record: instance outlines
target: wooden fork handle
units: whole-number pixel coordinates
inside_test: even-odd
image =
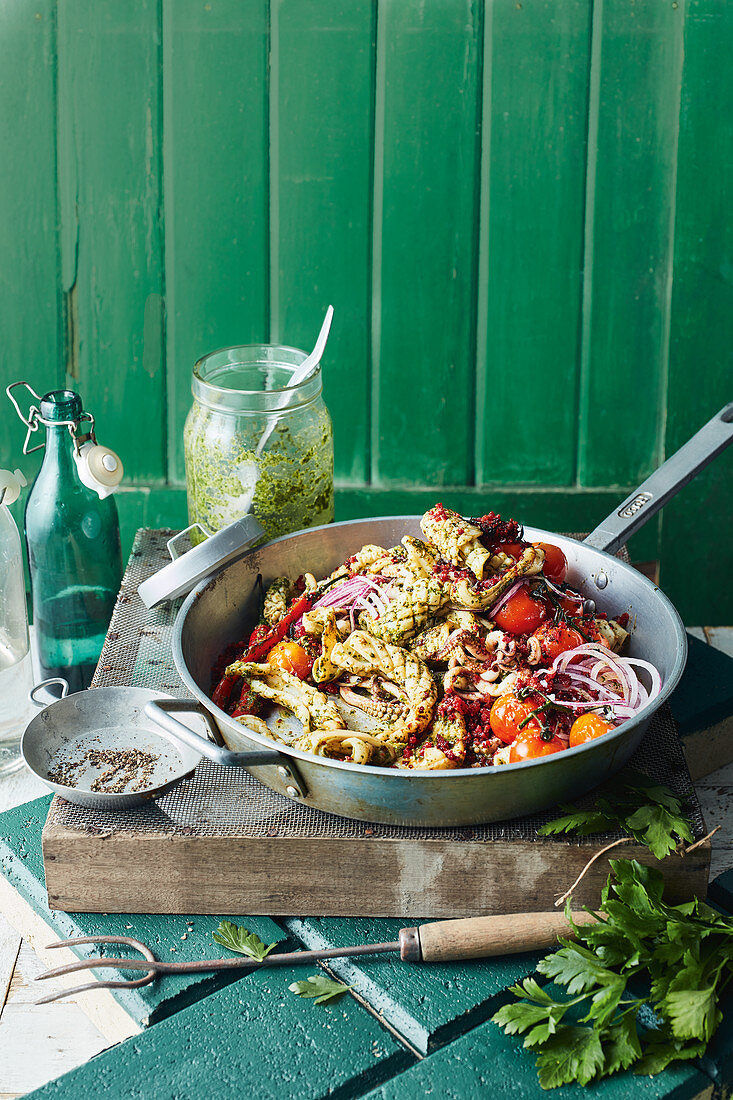
[[[400,952],[403,960],[412,961],[437,962],[504,955],[555,947],[559,936],[572,936],[572,929],[562,912],[538,912],[457,919],[425,924],[418,927],[402,929],[400,933]],[[592,915],[584,911],[573,912],[573,919],[578,925],[594,921]]]

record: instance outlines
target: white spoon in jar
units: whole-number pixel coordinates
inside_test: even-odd
[[[333,313],[333,307],[329,305],[313,351],[293,372],[289,381],[287,392],[282,393],[277,403],[276,410],[283,409],[288,405],[290,398],[290,390],[304,382],[320,363],[329,336]],[[240,498],[240,506],[237,510],[244,514],[250,513],[259,475],[259,467],[252,461],[240,464],[239,479],[244,483],[252,478],[251,484],[243,498]],[[278,414],[275,410],[270,416],[269,421],[255,448],[256,459],[261,456],[279,420]]]
[[[333,308],[330,304],[328,309],[314,348],[310,355],[294,370],[288,384],[288,389],[302,384],[320,363],[329,336],[333,313]],[[255,449],[255,453],[257,457],[261,455],[278,421],[277,415],[273,412],[269,424],[265,429]],[[286,392],[282,394],[277,404],[278,409],[286,407],[290,398],[290,393]]]

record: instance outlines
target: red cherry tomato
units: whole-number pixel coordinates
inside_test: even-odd
[[[533,637],[539,641],[543,655],[551,661],[560,654],[568,650],[576,648],[584,643],[582,636],[574,629],[563,622],[557,624],[545,622],[534,632]]]
[[[520,557],[523,551],[528,547],[529,543],[519,542],[497,542],[490,545],[490,549],[493,554],[497,554],[502,553],[516,560]]]
[[[312,662],[305,650],[299,644],[289,641],[282,641],[271,649],[267,656],[267,662],[291,673],[301,679],[306,679],[311,670]]]
[[[559,737],[553,737],[552,741],[547,741],[534,732],[526,736],[518,736],[511,745],[509,757],[509,762],[514,763],[544,757],[564,750],[567,746]]]
[[[590,712],[580,716],[574,721],[569,734],[569,747],[576,747],[605,734],[614,728],[613,724],[595,713]]]
[[[511,743],[524,732],[528,731],[539,734],[542,727],[536,718],[530,716],[541,704],[543,700],[530,697],[523,700],[518,699],[516,695],[508,693],[498,697],[494,702],[491,709],[489,721],[493,734],[507,744]],[[529,718],[527,725],[520,727],[520,723]]]
[[[572,616],[577,616],[581,615],[584,601],[583,597],[577,598],[572,597],[566,593],[562,596],[558,597],[558,601],[563,610],[568,614]]]
[[[557,545],[542,542],[533,545],[537,545],[545,551],[545,558],[543,566],[543,572],[546,578],[555,583],[562,581],[567,573],[567,560],[562,550]]]
[[[507,602],[500,604],[499,608],[492,616],[498,628],[514,634],[531,633],[536,630],[547,617],[548,611],[546,602],[541,599],[536,599],[528,594],[526,587],[522,587],[511,596]]]

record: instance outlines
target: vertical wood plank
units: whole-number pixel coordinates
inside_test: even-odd
[[[433,485],[470,483],[473,479],[473,412],[475,381],[475,295],[477,184],[477,102],[481,21],[478,0],[381,0],[378,11],[375,146],[373,333],[374,370],[372,448],[373,479],[379,484],[426,482]]]
[[[55,77],[55,0],[41,0],[33,4],[12,4],[3,6],[0,47],[0,329],[3,338],[0,356],[0,381],[3,390],[10,382],[25,378],[41,393],[61,382],[57,321],[57,287]],[[30,481],[38,467],[39,455],[26,459],[21,452],[25,431],[4,394],[0,393],[4,430],[0,439],[0,466],[20,466]]]
[[[648,474],[661,456],[667,364],[677,139],[683,48],[683,1],[659,4],[658,0],[596,0],[594,7],[594,41],[589,128],[590,135],[585,256],[585,288],[580,409],[579,476],[583,485],[633,484]]]
[[[58,131],[62,277],[66,320],[66,368],[69,386],[80,390],[86,406],[97,418],[101,439],[120,452],[129,479],[163,478],[165,471],[165,397],[160,155],[160,40],[158,0],[142,0],[131,7],[108,0],[60,0],[58,13],[59,113]]]
[[[273,0],[271,34],[270,177],[271,275],[271,339],[311,350],[328,303],[334,304],[334,322],[324,363],[324,392],[335,426],[335,474],[342,481],[363,482],[368,475],[370,369],[368,327],[370,307],[371,193],[375,0]]]
[[[575,478],[576,412],[585,176],[590,19],[590,0],[554,0],[550,2],[496,3],[487,0],[484,42],[481,214],[477,334],[477,482],[507,481],[570,484]]]
[[[685,63],[680,122],[674,281],[672,304],[666,450],[670,454],[733,396],[733,186],[730,169],[730,152],[733,147],[733,115],[721,106],[733,100],[733,69],[730,58],[733,41],[733,7],[710,0],[690,0],[685,27]],[[733,485],[733,449],[727,450],[666,507],[663,515],[661,585],[675,602],[685,620],[720,626],[733,622],[733,596],[730,585],[722,581],[730,567],[731,489]],[[690,575],[690,548],[701,545],[704,539],[705,567]]]
[[[169,474],[173,481],[184,479],[182,429],[191,400],[191,371],[197,358],[222,346],[268,341],[268,165],[267,110],[268,88],[268,0],[163,0],[164,163],[167,338]]]

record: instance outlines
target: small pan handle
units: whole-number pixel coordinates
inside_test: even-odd
[[[42,708],[47,706],[66,697],[69,692],[69,684],[64,678],[58,677],[54,677],[41,681],[32,687],[28,693],[28,700],[36,706]],[[44,699],[38,699],[37,694],[41,691],[45,691],[48,696]],[[52,692],[50,690],[50,685],[58,685],[61,690]]]
[[[205,737],[195,732],[172,716],[175,713],[205,713],[197,701],[189,699],[161,699],[148,702],[144,708],[147,716],[176,742],[182,743],[200,753],[208,759],[221,765],[247,768],[263,765],[281,764],[284,760],[282,754],[275,750],[254,750],[250,752],[235,752],[214,744]]]
[[[733,441],[733,401],[722,409],[684,445],[669,458],[640,485],[619,507],[603,520],[585,540],[584,544],[612,554],[669,501],[681,489]]]

